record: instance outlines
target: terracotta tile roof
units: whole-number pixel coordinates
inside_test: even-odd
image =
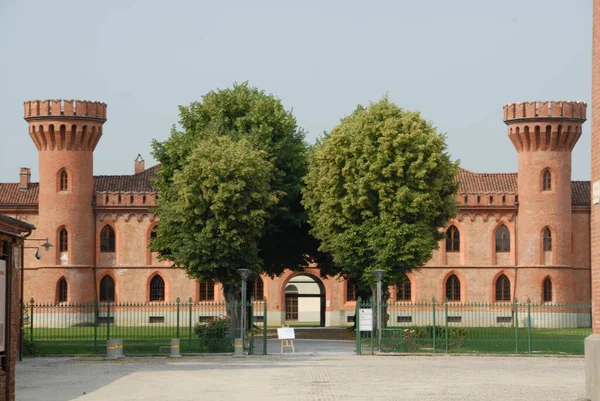
[[[140,173],[132,175],[106,176],[94,176],[94,192],[156,192],[153,187],[152,180],[156,175],[156,165]]]
[[[517,194],[517,173],[475,173],[461,168],[457,177],[459,184],[458,193],[498,193]],[[94,176],[94,192],[155,192],[153,187],[152,180],[156,175],[156,165],[140,173],[132,175],[108,176]],[[38,203],[38,195],[39,187],[38,183],[30,184],[29,190],[23,192],[18,190],[18,183],[0,183],[0,204],[13,204],[34,205]],[[590,206],[590,181],[572,181],[572,206]]]
[[[591,202],[591,181],[572,181],[572,206],[590,206]]]
[[[461,168],[457,177],[459,184],[458,193],[507,193],[511,194],[517,192],[517,173],[475,173]]]
[[[38,202],[39,183],[30,183],[28,191],[19,191],[19,183],[0,183],[0,204],[8,204],[31,205],[36,205]]]

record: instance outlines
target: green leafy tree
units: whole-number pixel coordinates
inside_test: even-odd
[[[152,249],[159,252],[161,258],[172,261],[185,268],[191,277],[202,279],[216,279],[225,285],[229,298],[238,287],[231,284],[239,281],[239,276],[233,271],[237,267],[251,268],[256,273],[265,273],[271,276],[279,275],[287,268],[301,268],[307,264],[307,255],[318,246],[309,234],[306,213],[301,203],[302,178],[307,170],[307,147],[304,141],[304,133],[297,125],[296,120],[290,111],[285,110],[280,100],[242,82],[226,89],[211,92],[202,97],[202,102],[193,102],[188,107],[180,106],[180,130],[173,127],[170,138],[163,142],[153,141],[153,154],[160,163],[156,185],[160,195],[156,212],[160,219],[158,224],[159,238],[151,243]],[[264,227],[259,236],[245,239],[251,243],[234,242],[220,243],[221,239],[216,236],[202,239],[215,244],[205,248],[201,253],[179,250],[180,243],[176,239],[177,230],[189,231],[190,241],[202,236],[207,221],[214,216],[198,216],[194,210],[182,210],[182,219],[187,218],[194,222],[183,227],[163,217],[172,204],[179,204],[181,186],[175,185],[175,178],[179,171],[184,171],[190,162],[189,157],[203,141],[214,136],[228,138],[233,141],[244,140],[250,148],[260,151],[266,160],[272,165],[271,176],[268,182],[271,197],[276,195],[277,201],[264,206]],[[246,247],[251,247],[254,253],[251,262],[245,255]],[[220,218],[226,220],[238,218],[237,213],[230,216],[223,214]],[[209,176],[198,176],[202,180],[210,180]],[[229,256],[223,258],[223,252],[231,252]],[[225,251],[226,244],[232,249]],[[206,169],[202,174],[212,173]]]
[[[216,280],[222,283],[230,301],[235,295],[240,280],[236,270],[240,268],[261,269],[258,242],[263,234],[269,210],[279,200],[271,187],[274,167],[266,158],[266,152],[255,149],[246,139],[234,140],[229,137],[215,135],[199,141],[186,158],[182,168],[173,172],[170,183],[170,194],[177,195],[166,200],[162,196],[159,200],[159,233],[151,245],[157,249],[167,249],[170,261],[186,270],[189,276],[203,280]]]
[[[421,266],[430,259],[444,233],[439,230],[457,213],[455,195],[457,187],[458,162],[452,162],[448,154],[444,136],[437,133],[434,127],[416,112],[406,111],[384,98],[379,102],[370,104],[367,108],[360,106],[329,133],[320,139],[309,158],[309,172],[306,176],[303,203],[308,212],[313,235],[321,242],[319,251],[331,254],[337,270],[344,277],[354,279],[362,290],[369,287],[374,290],[373,270],[382,269],[388,271],[384,278],[385,284],[398,282],[408,272]]]

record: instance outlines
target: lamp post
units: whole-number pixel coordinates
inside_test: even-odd
[[[387,270],[374,270],[373,272],[376,278],[377,282],[377,318],[378,340],[378,351],[381,352],[382,328],[382,293],[381,295],[382,289],[382,279]]]
[[[250,274],[250,269],[237,269],[237,271],[240,276],[242,280],[241,301],[241,337],[243,346],[245,346],[246,320],[246,310],[245,306],[246,302],[246,283],[248,278]]]
[[[35,257],[38,261],[42,258],[42,254],[39,247],[35,246],[24,246],[23,244],[21,252],[21,263],[20,286],[20,301],[21,311],[19,343],[19,361],[22,361],[23,357],[24,332],[23,321],[23,316],[24,302],[23,298],[24,294],[24,249],[36,249]],[[26,238],[27,241],[46,241],[41,245],[47,252],[53,245],[48,242],[48,238],[41,239],[31,238]]]

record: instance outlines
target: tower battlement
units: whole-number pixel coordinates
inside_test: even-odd
[[[534,101],[530,102],[520,102],[503,105],[504,113],[504,121],[507,122],[511,120],[550,118],[575,119],[583,120],[582,122],[586,120],[587,103],[578,101]]]
[[[46,100],[33,100],[24,102],[24,119],[40,117],[52,117],[56,116],[90,118],[106,120],[107,104],[97,101],[75,100],[50,99]]]

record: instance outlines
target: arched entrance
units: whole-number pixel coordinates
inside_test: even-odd
[[[325,327],[326,296],[325,287],[319,278],[311,274],[306,273],[302,273],[292,277],[284,283],[283,287],[285,311],[284,316],[285,323],[292,326],[321,327]]]

